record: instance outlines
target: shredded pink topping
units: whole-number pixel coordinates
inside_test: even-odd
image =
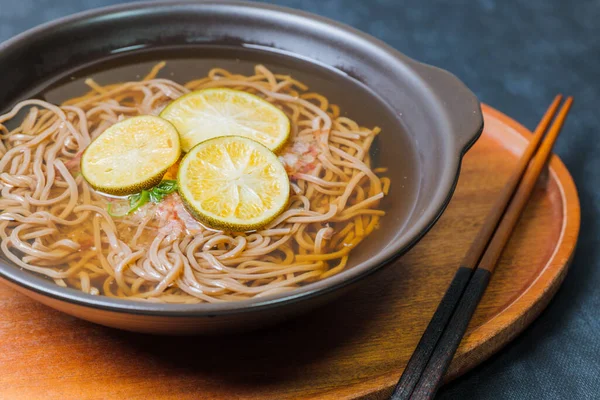
[[[184,206],[180,196],[176,193],[170,195],[160,202],[156,208],[155,217],[159,222],[161,233],[182,235],[181,233],[186,232],[192,235],[202,232],[202,225],[195,219],[191,216]]]
[[[294,137],[291,142],[291,143],[286,146],[279,158],[284,165],[289,175],[299,172],[302,173],[307,173],[311,171],[315,168],[318,155],[320,151],[317,139],[314,134],[305,134],[305,135]]]

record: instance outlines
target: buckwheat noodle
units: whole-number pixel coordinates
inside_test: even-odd
[[[102,86],[90,79],[85,82],[92,90],[81,97],[70,99],[59,106],[33,99],[20,102],[8,113],[0,116],[0,246],[5,257],[20,267],[48,277],[60,286],[78,288],[86,293],[159,302],[182,303],[233,301],[286,292],[305,284],[329,277],[345,269],[352,249],[376,228],[384,212],[377,207],[390,186],[389,178],[377,176],[385,172],[385,168],[371,169],[369,149],[380,128],[368,129],[341,115],[339,107],[320,94],[308,92],[306,86],[289,76],[274,74],[262,65],[257,65],[253,76],[243,76],[218,68],[212,69],[206,77],[183,84],[156,77],[165,64],[160,62],[143,80]],[[210,87],[229,87],[257,94],[279,107],[289,116],[292,129],[290,143],[278,154],[289,172],[292,194],[288,208],[268,226],[257,232],[231,233],[211,230],[192,219],[183,207],[177,193],[158,204],[148,204],[134,214],[123,217],[111,217],[107,211],[107,204],[121,201],[93,191],[78,172],[80,154],[90,142],[108,127],[122,119],[141,114],[158,114],[167,103],[190,91]]]

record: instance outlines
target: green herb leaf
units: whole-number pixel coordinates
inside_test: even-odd
[[[176,191],[177,189],[177,181],[173,180],[165,180],[160,182],[157,186],[149,190],[149,198],[151,202],[157,203],[161,201],[168,195]]]
[[[176,180],[163,180],[156,186],[148,190],[143,190],[139,193],[128,196],[130,209],[124,214],[111,214],[111,204],[109,203],[107,207],[108,214],[114,217],[121,217],[133,213],[142,206],[149,202],[158,203],[170,194],[176,191],[178,187]]]
[[[129,214],[135,211],[140,207],[147,203],[149,200],[149,192],[145,190],[142,190],[142,192],[129,196],[130,210],[129,208],[128,214]]]
[[[163,180],[156,186],[152,189],[151,190],[159,193],[170,194],[177,190],[177,181],[175,180]]]
[[[149,200],[152,202],[157,203],[161,201],[163,197],[163,195],[153,190],[151,190],[147,193],[149,193]]]

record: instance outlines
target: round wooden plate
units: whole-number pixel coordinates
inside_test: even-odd
[[[530,132],[500,112],[484,105],[485,129],[481,138],[465,157],[458,187],[449,207],[433,230],[399,262],[372,277],[371,281],[337,301],[311,313],[270,329],[246,334],[216,337],[162,337],[128,333],[90,324],[47,308],[4,286],[0,287],[0,341],[3,345],[0,354],[0,398],[89,399],[125,398],[130,399],[277,399],[310,398],[318,399],[385,398],[395,384],[476,232],[523,150]],[[562,162],[555,156],[551,161],[549,173],[542,177],[493,277],[448,373],[447,379],[454,378],[479,364],[521,332],[541,311],[558,288],[565,275],[578,236],[580,212],[575,185]]]

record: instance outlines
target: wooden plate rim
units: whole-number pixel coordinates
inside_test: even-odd
[[[489,332],[482,337],[481,341],[473,341],[453,362],[452,366],[447,375],[446,381],[452,380],[468,371],[494,354],[524,330],[543,310],[557,291],[565,277],[573,254],[575,249],[580,227],[580,205],[577,190],[571,175],[562,161],[558,156],[554,155],[550,162],[550,172],[560,191],[563,209],[562,229],[552,255],[538,275],[524,291],[500,312],[491,319],[504,319],[503,323],[494,330]],[[487,105],[482,105],[483,113],[496,119],[516,131],[529,141],[532,132],[505,114]],[[526,298],[526,293],[538,293],[534,298]],[[471,336],[478,335],[479,327],[471,332]]]
[[[558,156],[553,155],[550,164],[550,173],[560,190],[563,207],[563,219],[561,232],[552,255],[536,277],[526,289],[521,292],[519,296],[491,319],[470,333],[471,343],[455,357],[446,377],[445,382],[450,381],[464,374],[492,356],[524,330],[543,310],[557,291],[565,276],[575,249],[580,226],[580,204],[575,184],[567,168]],[[399,377],[400,371],[392,371],[370,380],[369,383],[363,382],[317,394],[314,398],[324,399],[357,398],[380,398],[389,396]],[[484,116],[492,117],[515,131],[528,141],[532,132],[508,116],[488,105],[481,104]],[[502,324],[492,331],[481,333],[480,328],[487,325],[490,320],[504,319]],[[534,296],[525,296],[530,293],[538,293]]]

